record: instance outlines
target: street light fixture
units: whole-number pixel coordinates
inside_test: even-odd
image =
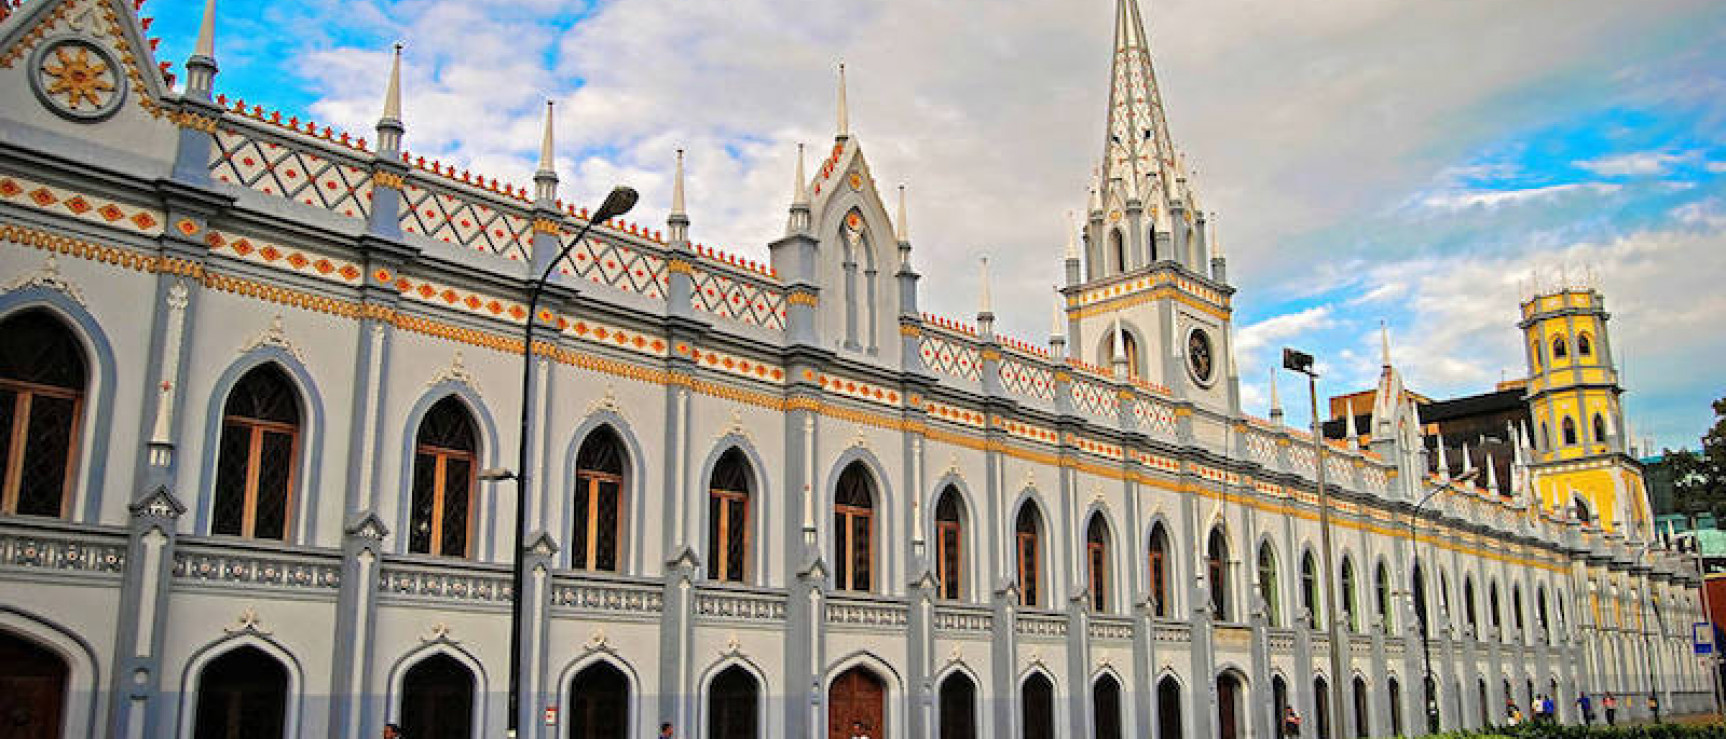
[[[1430,658],[1430,612],[1423,600],[1429,597],[1425,587],[1425,571],[1421,568],[1418,542],[1415,525],[1421,509],[1439,493],[1454,488],[1457,484],[1470,481],[1479,474],[1479,468],[1472,469],[1453,479],[1447,479],[1426,491],[1413,508],[1408,519],[1409,538],[1413,571],[1420,573],[1421,599],[1415,603],[1420,633],[1423,667],[1423,688],[1429,735],[1440,732],[1440,713],[1436,698],[1436,682],[1432,673]]]
[[[525,590],[525,575],[523,554],[527,504],[532,476],[529,471],[528,441],[531,437],[531,417],[529,401],[531,387],[534,328],[538,317],[538,304],[550,275],[574,247],[580,243],[592,227],[628,212],[638,201],[638,192],[626,186],[616,186],[572,239],[565,243],[557,255],[547,262],[543,272],[529,284],[528,309],[523,331],[523,362],[521,384],[520,434],[518,438],[519,459],[516,470],[491,468],[482,473],[482,479],[489,481],[516,480],[516,494],[512,585],[507,737],[517,737],[522,714],[521,677],[523,666],[522,653],[522,631],[525,616],[522,595]]]
[[[1312,438],[1315,456],[1315,484],[1319,499],[1323,565],[1327,582],[1335,576],[1330,507],[1326,476],[1325,444],[1317,405],[1315,360],[1313,355],[1290,348],[1283,348],[1283,368],[1302,374],[1308,377]],[[1342,636],[1339,625],[1336,587],[1326,587],[1326,611],[1331,616],[1326,622],[1328,639],[1332,697],[1327,698],[1331,715],[1327,720],[1338,734],[1345,733],[1346,714],[1343,700],[1337,700],[1342,691],[1344,669]],[[1356,727],[1358,733],[1365,734],[1363,727]]]

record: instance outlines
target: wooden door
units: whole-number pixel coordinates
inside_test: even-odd
[[[60,736],[63,707],[69,670],[64,662],[52,652],[0,631],[0,739],[47,739]]]
[[[861,724],[861,734],[871,739],[886,739],[885,716],[885,685],[869,671],[859,667],[847,671],[834,680],[830,687],[828,699],[829,723],[828,739],[850,739],[858,733],[857,725]]]
[[[1233,677],[1225,675],[1219,678],[1218,689],[1219,733],[1220,739],[1235,739],[1239,737],[1237,720],[1239,704],[1239,684]]]

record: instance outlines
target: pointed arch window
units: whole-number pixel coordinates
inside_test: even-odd
[[[1207,581],[1210,588],[1211,605],[1218,621],[1229,621],[1232,617],[1229,594],[1230,588],[1228,565],[1229,552],[1225,535],[1220,527],[1211,531],[1207,547]]]
[[[1387,566],[1381,561],[1376,568],[1375,577],[1375,595],[1376,613],[1380,627],[1384,633],[1388,634],[1394,631],[1391,607],[1391,586]]]
[[[1520,586],[1518,585],[1512,587],[1512,620],[1514,627],[1519,635],[1523,632],[1525,625],[1523,614],[1523,601],[1521,593]]]
[[[81,345],[65,324],[44,310],[27,310],[0,321],[0,475],[0,513],[60,517],[68,515],[88,370]]]
[[[416,441],[409,537],[409,552],[464,558],[470,555],[473,522],[471,493],[474,489],[478,443],[476,427],[470,413],[460,400],[451,394],[434,404],[421,422]]]
[[[1564,445],[1569,446],[1578,444],[1578,434],[1576,422],[1573,418],[1567,416],[1562,419],[1561,426],[1561,431]]]
[[[1153,528],[1148,549],[1149,569],[1149,584],[1152,614],[1158,618],[1165,618],[1170,615],[1169,596],[1169,586],[1168,539],[1166,530],[1159,522]]]
[[[211,533],[266,539],[285,539],[294,493],[301,420],[299,398],[283,370],[272,362],[249,370],[232,388],[225,403],[215,478]]]
[[[873,577],[874,485],[870,476],[861,463],[853,462],[844,469],[839,478],[835,509],[835,551],[834,562],[836,587],[842,590],[865,592],[871,590]]]
[[[1578,355],[1582,357],[1589,357],[1593,355],[1592,342],[1590,335],[1587,333],[1581,333],[1577,336],[1576,345]]]
[[[1121,335],[1123,351],[1126,362],[1127,371],[1130,378],[1138,378],[1140,374],[1140,350],[1136,341],[1130,333],[1123,331]]]
[[[1095,612],[1106,612],[1109,594],[1107,572],[1108,562],[1107,531],[1100,514],[1093,514],[1087,528],[1086,543],[1086,558],[1091,609]]]
[[[1109,233],[1109,249],[1108,256],[1114,273],[1126,272],[1127,267],[1127,259],[1126,248],[1123,233],[1118,229],[1111,229]]]
[[[1552,356],[1554,360],[1568,358],[1568,347],[1565,336],[1561,335],[1557,335],[1552,338]]]
[[[726,451],[714,466],[709,487],[707,563],[710,579],[721,582],[746,582],[747,558],[751,539],[749,523],[751,495],[751,471],[748,461],[740,450],[733,448]]]
[[[1345,557],[1342,563],[1340,576],[1342,601],[1342,615],[1345,623],[1350,631],[1360,632],[1356,593],[1356,581],[1354,567],[1351,559]]]
[[[1323,628],[1323,616],[1320,607],[1320,584],[1317,577],[1317,570],[1313,556],[1310,552],[1303,554],[1301,565],[1301,595],[1302,607],[1310,616],[1311,628],[1316,629]]]
[[[571,566],[575,569],[612,572],[619,571],[621,543],[625,513],[628,458],[626,448],[615,430],[608,426],[602,426],[590,433],[578,451],[570,544]]]
[[[1471,635],[1478,636],[1478,623],[1476,607],[1474,586],[1472,580],[1465,579],[1463,590],[1463,594],[1465,613],[1465,622]]]
[[[1539,372],[1541,365],[1541,345],[1538,339],[1530,342],[1529,351],[1530,361],[1534,372]]]
[[[1597,443],[1605,443],[1607,436],[1607,426],[1603,416],[1597,413],[1593,416],[1592,423],[1593,441]]]
[[[1041,520],[1033,504],[1028,501],[1021,506],[1015,522],[1015,562],[1020,590],[1020,605],[1029,608],[1039,607],[1040,603],[1040,580],[1041,570],[1039,563]]]
[[[1259,593],[1264,605],[1268,625],[1274,627],[1281,626],[1278,574],[1275,554],[1271,545],[1268,541],[1261,545],[1258,554],[1258,579]]]
[[[944,489],[936,507],[936,572],[940,597],[950,600],[957,600],[963,597],[965,559],[963,541],[963,513],[958,491],[951,485]]]

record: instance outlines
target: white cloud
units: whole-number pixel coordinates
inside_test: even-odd
[[[1235,346],[1237,354],[1253,354],[1274,342],[1299,336],[1336,325],[1332,315],[1333,309],[1328,305],[1309,308],[1298,312],[1279,315],[1241,327],[1236,331]]]
[[[1696,152],[1673,153],[1666,151],[1645,151],[1603,157],[1573,162],[1574,165],[1600,176],[1649,176],[1666,174],[1676,165],[1695,160],[1700,153]]]
[[[1495,208],[1499,206],[1537,201],[1551,200],[1564,195],[1579,193],[1608,194],[1619,191],[1621,186],[1609,183],[1568,183],[1564,184],[1533,188],[1500,190],[1488,189],[1465,189],[1430,193],[1420,199],[1421,204],[1429,208],[1454,210],[1475,207]]]
[[[1704,166],[1706,170],[1712,173],[1726,173],[1726,161],[1709,161]]]

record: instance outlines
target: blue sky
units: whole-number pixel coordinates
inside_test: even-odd
[[[1522,371],[1515,305],[1527,283],[1592,278],[1606,295],[1615,346],[1624,359],[1633,432],[1663,446],[1692,445],[1709,421],[1708,400],[1726,395],[1726,290],[1726,28],[1726,4],[1697,0],[1447,3],[1340,0],[1319,5],[1156,0],[1144,6],[1174,137],[1197,164],[1202,203],[1215,210],[1238,290],[1236,325],[1244,398],[1251,412],[1265,414],[1266,378],[1281,345],[1302,346],[1322,358],[1328,394],[1366,387],[1378,369],[1378,322],[1389,325],[1395,360],[1417,391],[1437,396],[1479,392]],[[925,308],[962,318],[974,312],[975,256],[990,253],[996,295],[1045,291],[1064,237],[1064,211],[1083,206],[1085,178],[1100,151],[1112,2],[985,0],[986,8],[957,9],[936,0],[797,2],[790,0],[610,0],[308,0],[298,3],[220,0],[218,91],[367,135],[376,116],[389,44],[405,40],[408,148],[524,184],[534,158],[541,100],[559,99],[559,168],[572,201],[626,180],[644,192],[641,222],[663,219],[672,149],[689,148],[694,238],[757,259],[782,227],[794,142],[820,143],[832,135],[832,67],[843,59],[851,70],[852,124],[882,183],[908,183]],[[201,3],[150,1],[163,59],[181,63],[189,51]],[[1004,331],[1035,342],[1046,338],[1047,307],[999,310]]]

